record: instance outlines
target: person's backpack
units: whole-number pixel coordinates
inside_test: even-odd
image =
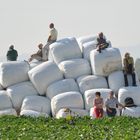
[[[134,103],[133,99],[131,97],[127,97],[124,101],[125,103],[125,107],[136,107],[136,105]]]

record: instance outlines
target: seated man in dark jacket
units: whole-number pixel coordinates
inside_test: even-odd
[[[101,33],[103,32],[99,33],[97,40],[97,52],[98,50],[100,54],[102,52],[100,51],[108,47],[109,45],[109,43],[107,43],[105,38],[104,37],[103,33]]]
[[[16,61],[18,56],[18,52],[15,50],[13,45],[12,44],[9,48],[9,49],[6,56],[7,56],[7,61]]]

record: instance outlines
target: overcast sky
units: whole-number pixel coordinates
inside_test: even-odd
[[[122,53],[122,54],[127,51],[131,53],[134,58],[139,57],[140,51],[140,15],[140,0],[0,0],[0,46],[1,48],[0,57],[5,56],[10,44],[14,44],[20,55],[29,54],[35,52],[37,49],[37,45],[41,42],[45,45],[48,35],[49,30],[48,26],[52,21],[59,33],[59,39],[64,37],[73,36],[78,37],[86,35],[95,34],[102,31],[106,36],[112,43],[113,47],[119,47]]]

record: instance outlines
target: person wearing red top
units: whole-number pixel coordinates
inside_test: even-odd
[[[101,98],[101,96],[100,92],[96,92],[95,95],[95,97],[93,103],[94,109],[94,113],[96,118],[102,118],[103,116],[103,98]]]

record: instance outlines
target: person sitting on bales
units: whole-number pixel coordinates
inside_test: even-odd
[[[42,52],[43,44],[41,42],[38,46],[39,50],[38,49],[37,53],[31,55],[30,59],[29,57],[29,62],[30,62],[35,59],[39,61],[42,61]]]
[[[112,91],[110,92],[109,93],[108,97],[105,101],[106,112],[109,117],[113,117],[116,116],[117,110],[115,109],[119,106],[123,108],[125,107],[117,101],[119,100],[115,97],[114,96],[114,92]]]
[[[16,61],[18,56],[18,54],[17,50],[15,50],[13,45],[12,44],[9,48],[9,49],[6,55],[7,57],[7,61]]]
[[[100,54],[102,49],[103,50],[109,46],[109,43],[107,43],[105,37],[104,39],[104,34],[102,32],[98,34],[97,43],[97,47],[96,45],[97,51],[99,51]]]
[[[127,74],[130,74],[132,76],[133,86],[136,86],[136,80],[135,75],[134,62],[133,57],[131,57],[129,53],[125,53],[125,56],[123,60],[124,68],[124,74],[125,86],[128,86],[128,83]]]
[[[95,114],[95,117],[98,118],[102,118],[103,116],[103,98],[101,98],[101,93],[100,92],[96,92],[95,95],[94,101],[93,102],[94,110],[93,114]]]
[[[48,60],[49,48],[49,47],[52,43],[56,42],[58,34],[57,30],[55,28],[53,23],[52,22],[49,26],[50,30],[49,35],[47,42],[48,43],[44,46],[43,51],[43,60],[46,61]]]

